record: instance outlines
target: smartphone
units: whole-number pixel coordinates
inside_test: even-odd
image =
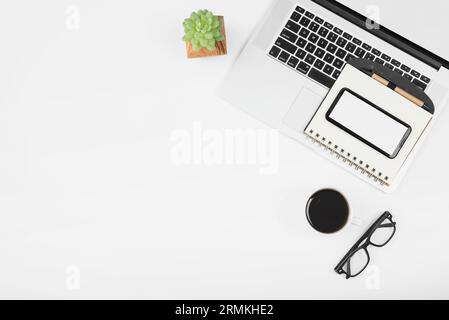
[[[411,126],[392,115],[380,107],[369,101],[358,94],[347,88],[343,88],[339,93],[336,99],[326,114],[326,119],[333,124],[390,159],[394,159],[398,154],[412,132]]]

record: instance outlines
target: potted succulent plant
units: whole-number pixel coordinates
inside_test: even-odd
[[[211,11],[205,10],[201,10],[192,13],[190,17],[184,20],[183,25],[185,34],[183,39],[186,43],[187,54],[188,58],[193,58],[202,57],[223,55],[227,54],[227,48],[225,31],[224,20],[223,16],[215,16]]]

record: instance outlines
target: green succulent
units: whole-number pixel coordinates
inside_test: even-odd
[[[200,10],[191,14],[190,18],[184,20],[183,25],[185,33],[183,40],[192,44],[192,49],[197,52],[203,48],[207,48],[210,52],[215,49],[216,42],[224,40],[221,30],[222,25],[218,17],[208,10]]]

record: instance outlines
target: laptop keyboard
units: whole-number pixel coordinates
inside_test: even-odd
[[[345,64],[352,58],[362,58],[371,60],[397,72],[423,90],[426,89],[431,79],[379,50],[357,38],[301,7],[297,6],[293,12],[269,53],[275,59],[329,88],[334,84]]]

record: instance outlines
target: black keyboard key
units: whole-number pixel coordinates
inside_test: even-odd
[[[295,33],[298,33],[301,27],[296,23],[290,20],[289,20],[286,25],[286,28]]]
[[[307,43],[307,39],[306,41],[305,39],[300,37],[296,43],[300,48],[304,48]]]
[[[326,40],[322,38],[320,38],[320,40],[318,42],[318,46],[322,48],[326,48],[326,46],[327,46],[329,42]]]
[[[342,71],[336,70],[335,70],[332,76],[332,77],[336,79],[340,76],[341,72]]]
[[[324,58],[324,61],[330,64],[333,62],[334,58],[335,57],[331,54],[327,53]]]
[[[335,26],[333,30],[336,34],[341,35],[343,34],[343,31],[340,29],[336,27]]]
[[[328,36],[327,35],[327,40],[331,41],[329,42],[334,42],[338,39],[338,35],[333,32],[330,32]]]
[[[362,45],[362,48],[368,51],[371,51],[372,47],[369,45],[365,43]]]
[[[301,72],[305,74],[307,74],[307,73],[310,69],[311,68],[310,65],[309,65],[304,62],[300,62],[297,67],[296,69]]]
[[[333,44],[329,44],[326,50],[331,53],[334,54],[337,49],[337,48],[338,47]]]
[[[309,25],[309,29],[313,32],[317,32],[320,26],[317,23],[313,22]]]
[[[413,79],[413,77],[412,76],[408,74],[404,74],[404,78],[410,81],[414,80]]]
[[[348,43],[346,47],[346,50],[351,53],[355,53],[354,52],[356,48],[356,46],[352,43]]]
[[[357,49],[354,54],[358,57],[361,58],[363,58],[366,52],[365,50],[360,47],[358,48]]]
[[[318,40],[319,39],[318,35],[317,35],[313,33],[311,33],[309,37],[308,38],[308,39],[310,42],[315,44]]]
[[[305,17],[306,16],[311,19],[312,19],[316,16],[314,14],[308,11],[305,13]]]
[[[331,66],[330,65],[326,65],[323,69],[323,72],[329,75],[333,75],[331,74],[333,73],[335,69]]]
[[[310,31],[308,29],[304,28],[303,27],[299,33],[300,36],[304,38],[307,38],[310,33]]]
[[[394,70],[394,66],[388,63],[387,64],[386,62],[384,66],[391,70]]]
[[[307,27],[310,23],[310,19],[309,19],[305,17],[304,17],[300,20],[300,24],[305,27]]]
[[[386,61],[389,62],[391,59],[391,57],[385,54],[382,54],[381,58]]]
[[[310,53],[313,53],[315,51],[316,47],[316,46],[310,43],[309,42],[305,48],[306,51]]]
[[[295,10],[303,14],[305,11],[305,9],[299,6],[297,6]]]
[[[302,15],[297,12],[293,12],[293,13],[290,18],[294,21],[297,22],[301,19]]]
[[[425,83],[428,83],[426,84],[430,83],[431,80],[429,80],[431,79],[425,76],[423,74],[420,79]]]
[[[402,70],[408,73],[411,71],[411,68],[405,65],[402,65],[401,68]]]
[[[333,64],[333,66],[337,68],[337,69],[341,69],[343,67],[344,63],[345,62],[341,60],[337,58],[337,60],[336,58]]]
[[[303,50],[302,49],[298,49],[298,50],[295,55],[297,57],[301,59],[305,59],[303,58],[305,57],[307,53]]]
[[[420,78],[421,74],[415,70],[412,70],[411,73],[414,77],[419,78]]]
[[[277,58],[279,54],[281,51],[281,49],[275,46],[273,46],[270,51],[269,54],[274,57]]]
[[[297,68],[296,67],[299,62],[299,59],[295,57],[291,56],[293,57],[289,57],[291,58],[289,59],[287,64],[291,67],[293,68]]]
[[[391,65],[392,64],[397,67],[400,67],[401,65],[402,64],[398,61],[394,59],[391,61]]]
[[[307,63],[311,65],[314,63],[316,58],[313,55],[309,54],[308,54],[306,58],[303,60]]]
[[[318,57],[319,58],[323,58],[323,56],[324,56],[326,52],[323,49],[319,48],[315,51],[314,55]]]
[[[342,49],[338,49],[336,53],[336,56],[341,59],[345,59],[343,58],[345,57],[347,52],[346,51]]]
[[[345,59],[346,62],[348,62],[352,59],[356,58],[356,57],[350,54],[348,54]]]
[[[314,62],[314,67],[318,69],[319,70],[320,70],[324,67],[325,63],[321,60],[317,59],[315,63]]]
[[[288,52],[282,51],[278,58],[281,61],[285,63],[286,62],[287,62],[290,57],[290,54],[286,53]]]
[[[384,61],[382,59],[378,58],[377,59],[376,57],[375,62],[381,65],[384,65]]]
[[[323,27],[321,27],[318,32],[318,34],[324,38],[328,35],[329,31],[329,30]]]
[[[332,30],[333,29],[333,25],[331,23],[325,22],[324,26],[329,29]]]
[[[345,32],[343,35],[344,38],[350,41],[350,39],[351,41],[353,37],[349,34]]]
[[[295,43],[297,41],[298,37],[296,34],[286,29],[283,29],[282,33],[281,31],[281,36],[286,39],[290,41],[291,42]]]
[[[356,38],[354,38],[353,37],[352,42],[359,46],[362,45],[362,41]]]
[[[427,87],[427,85],[419,80],[418,79],[414,79],[413,82],[414,84],[423,90],[425,90]]]
[[[343,38],[341,36],[337,41],[337,43],[336,41],[337,45],[344,48],[346,46],[347,42],[348,41]]]
[[[375,60],[375,56],[372,54],[371,53],[367,53],[365,57],[365,59],[367,59],[373,61]]]
[[[323,73],[313,68],[312,69],[309,74],[309,77],[314,80],[322,84],[328,88],[331,88],[335,82],[335,80]]]
[[[323,24],[324,22],[324,20],[317,16],[316,16],[314,20],[319,24]]]
[[[277,46],[283,49],[292,54],[293,54],[296,52],[297,48],[295,45],[282,38],[278,38],[275,43]]]
[[[378,50],[374,48],[373,48],[371,52],[375,55],[378,56],[382,55],[380,54],[382,53]]]
[[[404,71],[399,70],[401,69],[395,68],[395,70],[393,70],[401,75],[405,74],[402,72]]]

